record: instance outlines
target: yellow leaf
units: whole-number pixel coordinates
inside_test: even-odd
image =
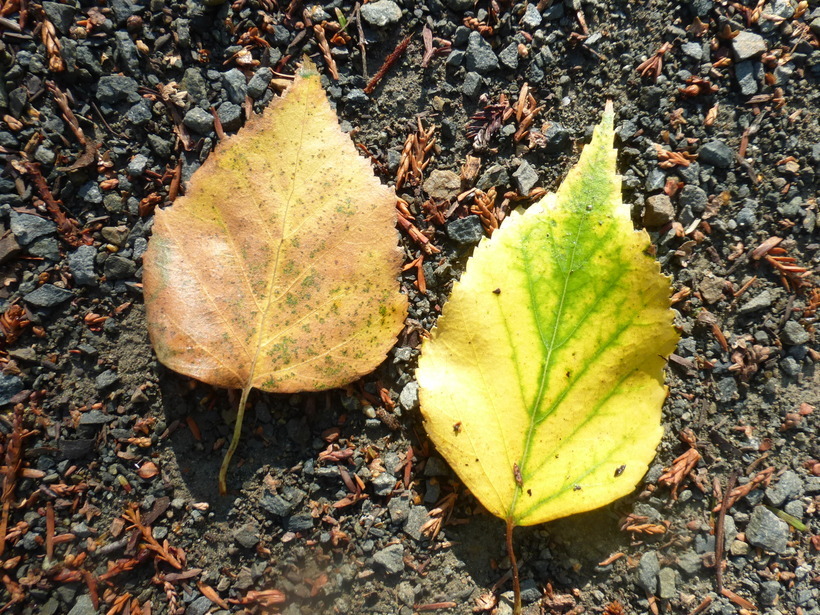
[[[192,178],[188,192],[171,207],[156,213],[152,239],[144,259],[144,288],[149,334],[159,360],[171,369],[213,385],[243,389],[240,417],[250,388],[274,392],[316,391],[344,385],[375,369],[393,344],[405,318],[407,301],[397,287],[401,257],[395,225],[395,194],[374,177],[370,163],[358,155],[350,138],[341,131],[312,64],[307,60],[290,88],[261,115],[250,118],[243,131],[218,146]]]
[[[592,140],[556,194],[550,194],[524,212],[515,212],[491,238],[480,243],[445,307],[431,338],[423,343],[417,374],[421,407],[428,433],[438,449],[485,508],[514,526],[535,524],[599,507],[629,493],[646,472],[661,436],[661,407],[667,393],[662,381],[665,359],[678,343],[669,302],[670,285],[649,253],[650,243],[647,233],[633,230],[629,207],[622,202],[613,141],[613,112],[610,104]]]

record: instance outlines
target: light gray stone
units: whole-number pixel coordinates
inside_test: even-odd
[[[50,220],[35,215],[25,214],[19,214],[12,210],[10,213],[10,228],[19,244],[24,246],[32,243],[39,238],[55,233],[57,228],[55,223]]]
[[[513,174],[513,182],[516,188],[521,195],[527,195],[535,186],[539,179],[538,174],[535,169],[531,166],[529,162],[525,160],[519,166]]]
[[[739,314],[745,314],[755,312],[770,307],[773,303],[775,299],[774,293],[770,289],[765,289],[739,308]]]
[[[461,187],[461,183],[460,176],[454,172],[449,170],[437,170],[431,172],[423,184],[424,191],[431,197],[442,199],[448,199],[459,194]]]
[[[396,3],[391,0],[377,0],[376,2],[372,2],[365,4],[361,7],[361,15],[364,20],[371,25],[377,27],[384,27],[396,23],[401,19],[402,13],[401,9]]]
[[[786,552],[789,533],[789,526],[768,509],[763,506],[757,506],[752,513],[751,517],[746,529],[746,537],[749,544],[780,554]]]
[[[636,580],[637,584],[648,592],[654,595],[657,593],[658,577],[660,570],[659,560],[656,552],[650,551],[642,556],[637,568],[636,575]]]
[[[97,250],[92,246],[88,245],[84,245],[78,247],[75,251],[68,255],[68,260],[69,268],[74,279],[75,284],[82,286],[94,286],[98,283],[98,278],[95,271],[95,261]]]
[[[746,30],[740,32],[732,40],[732,50],[736,61],[740,62],[758,56],[767,50],[767,46],[763,37],[758,34]]]
[[[404,547],[400,544],[393,544],[375,553],[373,557],[374,563],[379,566],[389,575],[397,574],[403,571],[405,566],[403,561],[404,551]]]
[[[415,410],[418,406],[419,400],[418,395],[419,387],[416,381],[412,381],[407,383],[400,393],[399,402],[404,411],[410,411]]]
[[[807,343],[810,339],[810,335],[806,329],[796,321],[790,320],[784,326],[780,337],[783,342],[788,345],[799,345]]]
[[[540,26],[542,21],[542,17],[537,8],[536,4],[532,3],[528,3],[526,7],[525,12],[520,22],[524,29],[533,30]]]
[[[767,499],[774,507],[781,508],[787,502],[800,497],[803,491],[803,483],[801,477],[795,472],[791,470],[787,470],[779,478],[776,483],[766,488],[765,493]]]

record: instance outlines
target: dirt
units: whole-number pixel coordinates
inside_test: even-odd
[[[414,269],[403,274],[402,287],[412,301],[408,327],[379,370],[343,391],[285,396],[253,393],[242,442],[229,475],[229,496],[217,495],[216,477],[229,436],[238,395],[181,377],[158,364],[148,341],[140,288],[142,238],[150,239],[151,214],[138,206],[154,193],[164,207],[178,160],[186,179],[215,143],[215,132],[186,131],[193,147],[187,153],[172,129],[197,101],[164,104],[156,84],[193,89],[186,68],[202,73],[206,99],[217,107],[229,98],[220,75],[234,67],[237,38],[256,26],[269,46],[250,43],[253,58],[287,76],[305,52],[328,74],[312,34],[292,44],[305,22],[300,9],[253,1],[207,7],[199,2],[78,4],[59,38],[68,69],[49,70],[38,4],[23,19],[8,0],[0,8],[0,64],[3,70],[0,204],[7,229],[20,213],[50,218],[29,178],[14,165],[26,157],[38,159],[47,184],[94,243],[94,281],[82,286],[70,258],[79,250],[54,229],[43,236],[53,244],[29,243],[2,258],[2,308],[23,304],[32,323],[4,347],[4,374],[19,381],[0,420],[8,456],[15,431],[32,430],[23,440],[23,467],[37,472],[12,480],[2,578],[8,612],[49,614],[258,612],[311,613],[512,613],[503,522],[487,514],[460,484],[426,439],[418,408],[382,407],[380,388],[395,402],[413,376],[420,328],[430,329],[473,247],[451,241],[444,226],[425,221],[422,186],[408,185],[398,192],[440,253],[425,256],[428,294],[418,293]],[[379,165],[381,180],[392,184],[399,152],[419,121],[434,128],[437,141],[429,168],[459,172],[469,154],[513,172],[525,160],[539,173],[538,187],[553,191],[574,162],[609,98],[616,104],[620,172],[637,227],[642,226],[649,197],[670,192],[674,219],[649,230],[664,272],[672,278],[681,342],[667,369],[664,434],[655,462],[633,495],[601,509],[514,533],[528,613],[749,612],[818,614],[818,507],[820,467],[814,408],[820,403],[816,322],[818,291],[817,177],[820,172],[818,4],[778,1],[755,13],[758,2],[539,2],[540,25],[521,26],[526,3],[480,2],[465,13],[434,0],[422,4],[406,1],[397,23],[364,28],[370,77],[407,34],[412,42],[363,104],[349,96],[364,86],[355,20],[346,31],[352,38],[336,56],[343,79],[326,84],[343,124]],[[532,130],[561,124],[570,138],[557,154],[516,142],[502,127],[479,152],[465,130],[472,117],[505,95],[514,103],[525,81],[542,107]],[[461,54],[456,28],[472,17],[496,30],[485,37],[498,54],[516,39],[525,51],[516,69],[489,70],[476,96],[464,95],[465,65],[450,66],[444,51],[422,68],[424,25]],[[43,85],[48,78],[69,94],[81,127],[100,148],[96,164],[66,171],[83,150]],[[806,525],[789,524],[785,549],[766,547],[751,529],[768,510],[789,511]],[[176,555],[179,569],[144,547],[122,515],[134,505],[147,519],[161,550]],[[674,491],[657,482],[664,470],[694,445],[702,458]],[[733,476],[742,485],[771,468],[765,482],[729,508],[726,522],[715,513]],[[40,310],[24,298],[44,281],[74,292],[70,300]],[[124,72],[143,89],[107,101],[97,88],[101,78]],[[759,34],[766,49],[741,66],[733,52],[733,32]],[[418,531],[445,496],[455,493],[456,503],[435,539]],[[782,277],[774,263],[752,252],[773,235],[783,240],[770,255],[802,270]],[[655,145],[694,154],[694,165],[662,169]],[[722,592],[717,585],[714,535],[719,524],[727,531]],[[665,42],[671,42],[658,77],[635,70]],[[731,152],[725,167],[705,163],[704,144],[723,141]],[[333,506],[351,495],[339,468],[362,479],[364,498],[345,506]],[[396,478],[380,496],[371,468],[376,459]],[[686,186],[698,186],[708,201],[687,210],[683,195]],[[329,20],[353,16],[353,6],[343,1],[326,6]],[[354,454],[340,465],[320,457],[333,444]],[[684,92],[693,74],[716,86],[691,97]],[[49,509],[56,513],[54,556],[46,557]],[[122,254],[135,266],[120,276],[105,259]],[[88,186],[119,177],[120,186],[89,197]],[[407,263],[421,254],[419,244],[401,233]],[[130,174],[125,169],[139,153],[152,173]],[[128,113],[145,100],[150,119],[140,124]],[[148,48],[131,56],[117,35]],[[270,89],[251,103],[258,112],[275,93]],[[121,226],[129,238],[117,247],[109,238]],[[263,605],[274,589],[284,594],[283,603]],[[706,31],[698,37],[692,25],[699,10]],[[535,57],[547,47],[550,54],[538,74]],[[16,110],[13,95],[22,84],[24,105]],[[45,136],[39,148],[25,146],[37,134]],[[147,461],[159,472],[141,479]],[[710,127],[704,119],[716,105],[717,117]],[[16,403],[23,426],[13,426]]]

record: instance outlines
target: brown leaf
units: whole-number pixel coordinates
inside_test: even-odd
[[[399,264],[393,192],[374,178],[370,164],[359,156],[349,137],[343,133],[322,89],[315,68],[308,60],[290,90],[273,102],[263,115],[252,118],[241,133],[221,144],[195,174],[187,194],[155,217],[154,234],[145,257],[144,288],[150,335],[159,359],[172,369],[214,385],[233,388],[254,387],[277,392],[320,390],[343,385],[376,368],[394,342],[405,316],[407,301],[398,291]]]
[[[148,461],[138,468],[137,474],[141,478],[146,479],[150,479],[155,477],[159,474],[159,470],[155,463]]]
[[[349,137],[341,131],[321,85],[314,65],[307,58],[293,85],[260,116],[252,117],[239,134],[221,143],[193,177],[187,193],[167,209],[156,211],[154,233],[144,260],[144,288],[149,334],[159,359],[171,369],[213,385],[241,389],[240,418],[251,387],[279,393],[323,390],[344,385],[372,371],[383,359],[403,326],[408,300],[399,293],[398,277],[401,257],[397,244],[395,193],[375,179],[370,163],[359,156]],[[236,437],[227,456],[236,448]],[[224,492],[223,473],[219,485]]]

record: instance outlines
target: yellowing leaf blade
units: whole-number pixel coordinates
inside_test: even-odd
[[[193,177],[188,193],[171,207],[156,213],[153,236],[145,257],[144,285],[149,331],[158,358],[171,369],[218,386],[284,392],[326,389],[343,385],[375,369],[393,344],[406,314],[406,298],[397,291],[400,256],[395,221],[395,194],[374,177],[369,163],[358,155],[349,137],[341,132],[312,65],[304,67],[286,94],[274,100],[263,115],[251,118],[244,129],[215,150]]]
[[[514,213],[489,240],[482,240],[453,292],[430,339],[424,342],[417,372],[421,406],[429,436],[468,487],[491,512],[518,525],[530,525],[598,507],[630,492],[646,471],[661,435],[660,412],[665,395],[662,369],[677,340],[669,307],[669,283],[647,251],[650,246],[646,232],[633,230],[628,207],[622,203],[613,147],[613,115],[610,107],[578,163],[558,191],[523,213]]]

